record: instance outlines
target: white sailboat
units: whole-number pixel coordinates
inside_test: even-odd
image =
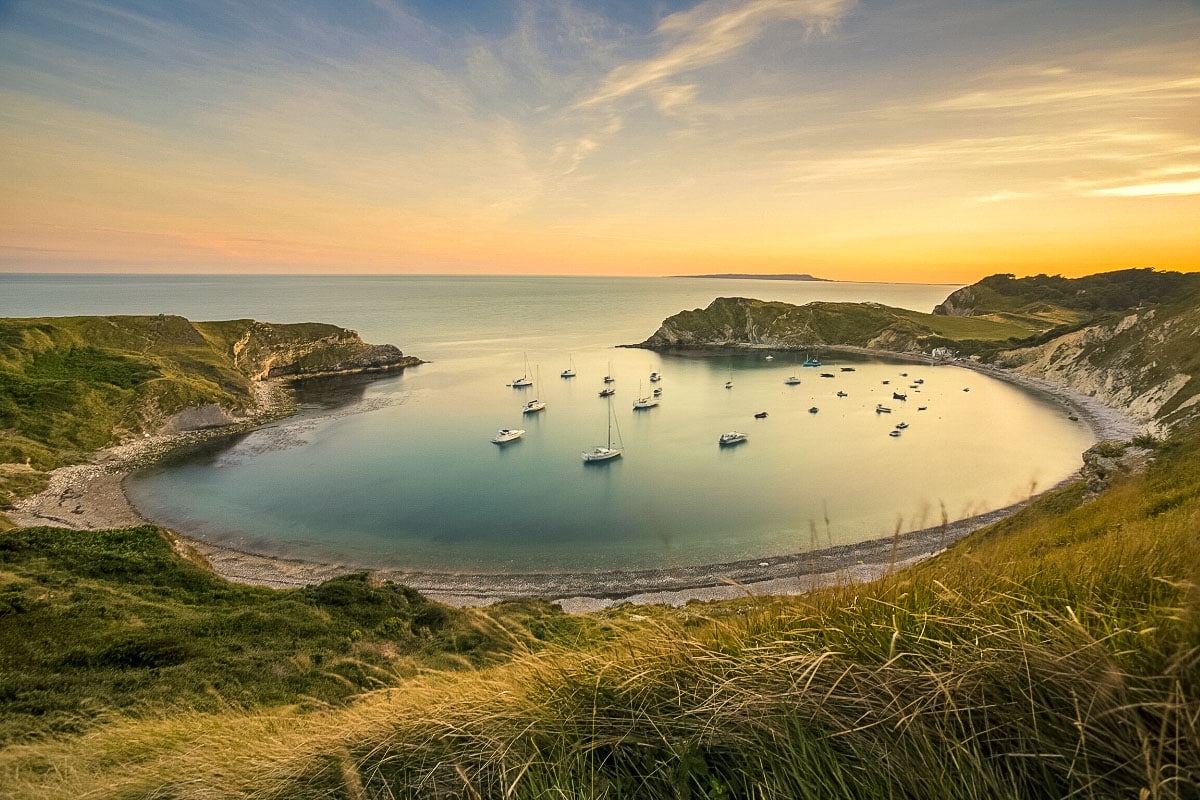
[[[611,400],[608,405],[608,432],[606,445],[602,446],[598,445],[582,453],[582,459],[585,463],[598,462],[610,460],[622,456],[622,448],[613,448],[612,436],[613,420]]]
[[[523,406],[522,413],[526,414],[538,412],[544,410],[546,407],[546,403],[538,398],[534,398],[527,401]],[[539,385],[540,383],[540,366],[539,366],[537,375]]]
[[[513,380],[510,384],[512,388],[523,388],[533,385],[533,381],[529,376],[529,366],[527,356],[525,358],[525,370],[522,376]]]
[[[658,393],[656,392],[651,396],[641,396],[634,402],[633,407],[634,410],[648,409],[657,406],[659,401],[657,399]],[[639,395],[641,394],[642,386],[639,382]]]
[[[560,374],[560,378],[572,378],[576,376],[576,373],[573,360],[573,356],[570,359],[570,366],[562,371]]]

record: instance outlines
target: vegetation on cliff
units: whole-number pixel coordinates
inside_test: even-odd
[[[456,609],[430,602],[412,589],[369,580],[365,574],[347,575],[304,589],[277,590],[232,584],[173,550],[171,537],[154,526],[114,531],[78,532],[55,528],[26,528],[0,535],[0,746],[88,730],[119,715],[139,717],[186,712],[220,713],[293,705],[296,712],[342,705],[359,693],[385,686],[396,686],[424,671],[471,669],[511,657],[555,638],[573,639],[594,625],[584,618],[567,616],[546,601],[509,602],[481,610]]]
[[[244,413],[253,406],[253,379],[344,370],[361,370],[418,363],[393,347],[364,344],[355,332],[322,323],[275,325],[246,320],[195,323],[174,315],[22,319],[0,319],[0,509],[17,497],[45,486],[44,470],[84,459],[91,451],[133,436],[162,429],[178,412],[208,405],[221,409],[220,415]]]
[[[934,347],[947,346],[970,350],[999,343],[1018,341],[1035,333],[1035,329],[1013,322],[963,316],[959,317],[929,314],[872,303],[815,302],[800,306],[782,302],[723,297],[715,299],[707,308],[681,312],[665,320],[657,331],[639,346],[646,347],[665,347],[762,345],[779,348],[802,349],[834,345],[844,345],[910,352],[926,351]]]

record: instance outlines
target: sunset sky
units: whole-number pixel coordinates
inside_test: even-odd
[[[355,0],[198,1],[0,0],[0,272],[465,273],[656,275],[710,272],[808,272],[835,279],[968,282],[994,272],[1079,274],[1134,266],[1200,270],[1200,3],[1123,0],[732,0],[728,2]]]

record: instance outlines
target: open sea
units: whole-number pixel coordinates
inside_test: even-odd
[[[358,330],[369,343],[389,343],[430,362],[394,376],[315,381],[300,388],[301,414],[251,433],[225,439],[128,479],[129,497],[145,516],[192,536],[252,552],[360,565],[452,572],[550,572],[686,566],[795,553],[927,527],[1009,505],[1070,476],[1095,438],[1058,403],[954,365],[925,366],[821,352],[822,369],[801,367],[805,354],[777,351],[676,355],[615,347],[647,339],[666,317],[728,295],[801,303],[817,300],[868,301],[928,312],[958,286],[706,279],[431,276],[140,276],[0,275],[0,317],[169,313],[200,320],[251,318],[275,322],[329,322]],[[622,458],[584,465],[580,452],[607,440],[609,405]],[[631,404],[656,386],[664,389],[657,408],[635,411]],[[526,429],[523,438],[500,447],[489,440],[503,427]],[[749,440],[733,447],[717,446],[721,432],[746,432]],[[616,377],[611,400],[597,397],[605,373]],[[525,400],[545,400],[545,411],[522,415]],[[535,384],[519,390],[508,385],[528,371]],[[893,408],[891,415],[874,413],[878,402]],[[908,426],[898,438],[887,435],[901,422]],[[571,364],[578,377],[558,377]]]

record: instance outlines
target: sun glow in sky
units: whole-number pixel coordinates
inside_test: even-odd
[[[807,272],[836,279],[968,282],[993,272],[1082,274],[1132,266],[1195,270],[1200,263],[1200,6],[1196,2],[1079,0],[660,0],[469,0],[178,0],[17,0],[0,3],[0,272],[342,272],[660,275],[711,272]]]

